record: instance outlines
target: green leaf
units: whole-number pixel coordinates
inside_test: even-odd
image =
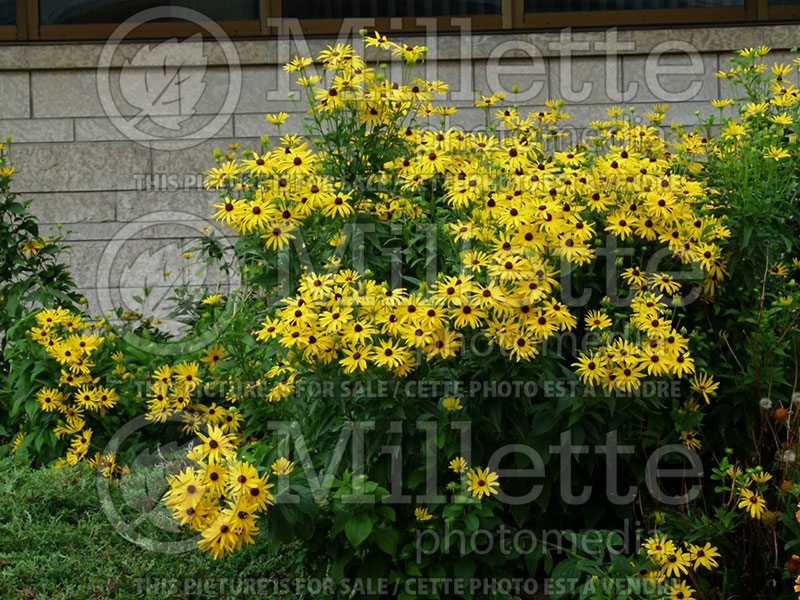
[[[387,528],[374,530],[373,537],[375,542],[382,551],[391,556],[395,554],[399,539],[399,534],[395,529]]]
[[[551,598],[557,598],[562,596],[565,590],[573,589],[573,585],[576,585],[578,580],[582,574],[582,572],[578,565],[578,560],[574,559],[567,559],[557,564],[551,574]]]
[[[370,518],[366,515],[354,515],[349,519],[345,525],[345,533],[351,544],[355,547],[359,546],[370,534],[373,526]]]
[[[471,533],[477,530],[480,524],[478,519],[475,515],[471,514],[464,514],[464,521],[467,531]]]
[[[613,552],[610,553],[611,564],[618,573],[622,575],[633,575],[636,570],[630,563],[630,559],[626,558],[624,555]]]
[[[456,577],[464,579],[471,579],[475,573],[476,567],[474,561],[468,558],[462,558],[455,564],[454,573]]]

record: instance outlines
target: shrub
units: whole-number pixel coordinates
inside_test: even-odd
[[[265,272],[285,274],[271,292],[279,297],[255,337],[268,348],[261,366],[264,398],[242,400],[244,444],[213,427],[189,456],[195,463],[173,479],[167,502],[179,520],[205,532],[202,545],[217,557],[254,541],[257,515],[277,540],[301,539],[317,575],[398,582],[408,577],[471,578],[545,572],[562,579],[573,574],[610,575],[603,567],[611,559],[619,575],[686,576],[687,568],[670,569],[669,555],[657,552],[629,564],[612,549],[581,558],[581,538],[567,547],[543,545],[528,553],[501,548],[419,547],[420,535],[442,540],[449,529],[467,533],[510,527],[570,529],[576,511],[569,470],[553,473],[561,447],[565,456],[584,444],[631,443],[649,453],[659,442],[681,440],[668,410],[688,406],[695,422],[718,386],[695,362],[681,318],[692,299],[713,296],[726,271],[721,246],[728,234],[691,157],[704,147],[698,135],[682,135],[683,151],[675,154],[653,126],[635,126],[618,113],[598,125],[592,145],[553,152],[558,122],[567,117],[560,102],[549,102],[547,111],[524,119],[516,107],[499,108],[500,96],[477,100],[497,122],[486,135],[424,126],[453,111],[430,103],[447,85],[412,76],[426,50],[390,43],[377,34],[365,43],[404,60],[402,82],[390,82],[379,62],[373,69],[347,45],[332,46],[318,57],[329,78],[322,87],[309,59],[297,57],[285,67],[297,73],[310,105],[306,137],[285,135],[279,145],[223,156],[207,174],[209,186],[221,190],[215,216],[241,234],[240,245]],[[637,513],[631,503],[583,505],[581,528],[611,529]],[[519,503],[531,485],[497,478],[497,473],[508,467],[550,469],[538,495]],[[571,477],[605,488],[604,459],[594,454],[572,466]],[[637,393],[645,381],[687,378],[687,397]],[[640,457],[621,457],[626,485],[641,482]],[[536,390],[499,399],[493,389],[515,380]],[[592,291],[588,298],[567,300],[571,283]],[[508,444],[528,444],[540,459],[508,451]],[[284,423],[277,443],[264,427],[277,419]],[[688,565],[700,542],[677,555]],[[358,444],[353,459],[343,450],[352,437]],[[570,332],[582,342],[566,348],[561,343]],[[623,243],[606,253],[607,235]],[[395,262],[378,253],[395,246]],[[611,273],[597,267],[605,252]],[[469,426],[469,445],[461,434]]]
[[[82,327],[75,313],[53,308],[26,317],[32,338],[16,342],[14,357],[43,365],[15,386],[14,417],[25,407],[39,458],[79,462],[108,439],[123,420],[143,410],[166,440],[179,419],[181,435],[197,437],[163,499],[176,521],[203,535],[199,545],[216,559],[244,551],[249,544],[294,543],[310,576],[333,578],[341,595],[361,593],[350,585],[390,585],[396,597],[513,596],[521,590],[468,589],[471,582],[550,577],[550,597],[709,597],[730,593],[789,598],[788,583],[800,565],[777,547],[795,548],[800,531],[792,506],[797,502],[797,295],[791,269],[800,267],[796,251],[797,93],[786,66],[760,67],[766,48],[743,50],[724,76],[742,87],[747,97],[714,102],[735,107],[735,118],[709,119],[697,132],[676,126],[663,136],[664,107],[655,107],[638,126],[622,108],[612,108],[588,142],[564,148],[561,122],[569,117],[559,100],[528,116],[496,94],[475,101],[486,113],[487,130],[473,133],[445,127],[452,109],[434,103],[448,85],[415,77],[427,50],[388,41],[376,32],[360,55],[345,43],[329,47],[316,59],[296,56],[284,69],[296,74],[308,109],[304,135],[282,134],[277,145],[215,153],[206,184],[220,193],[214,216],[239,234],[232,258],[211,237],[201,240],[197,251],[209,261],[240,272],[242,287],[228,295],[187,296],[180,302],[192,340],[211,329],[214,345],[177,344],[158,356],[131,342],[130,330],[156,345],[167,340],[144,318],[122,328],[107,322]],[[53,441],[58,417],[81,409],[92,419],[92,440]],[[708,479],[687,471],[672,486],[653,479],[654,466],[710,471]],[[126,481],[116,456],[95,454],[91,466]],[[536,545],[521,548],[503,537],[521,531],[536,534]],[[401,80],[393,82],[381,58],[388,55],[402,64]],[[96,344],[92,329],[105,335],[97,350],[76,349],[81,339]],[[85,382],[52,381],[63,367]],[[57,408],[47,412],[44,399],[57,385]],[[493,544],[473,543],[488,531]],[[281,127],[287,114],[267,116]],[[462,594],[443,586],[466,585]]]

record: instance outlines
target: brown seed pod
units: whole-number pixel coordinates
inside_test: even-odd
[[[773,415],[776,420],[780,422],[784,422],[788,420],[789,414],[787,410],[783,407],[779,407],[774,411]]]

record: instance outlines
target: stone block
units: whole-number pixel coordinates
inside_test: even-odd
[[[29,73],[22,71],[5,71],[0,73],[0,99],[2,99],[2,114],[4,118],[27,118],[31,116],[30,105],[30,77]]]

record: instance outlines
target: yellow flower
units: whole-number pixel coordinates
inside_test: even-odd
[[[729,98],[725,99],[716,99],[711,101],[712,105],[718,109],[722,109],[728,106],[733,103],[733,100]]]
[[[451,412],[459,411],[463,409],[463,406],[461,404],[461,397],[450,396],[443,399],[442,402],[443,407],[448,411]]]
[[[769,146],[764,154],[764,158],[772,159],[776,161],[790,156],[789,152],[784,149],[773,146]]]
[[[791,116],[785,113],[774,116],[770,116],[769,120],[779,125],[786,126],[792,125],[794,121]]]
[[[577,361],[571,365],[577,368],[577,372],[580,379],[583,383],[599,384],[607,375],[607,360],[603,357],[597,354],[585,355],[581,353]]]
[[[191,392],[194,388],[202,382],[199,376],[199,364],[195,361],[189,362],[185,361],[175,366],[173,374],[176,383],[184,387]]]
[[[469,474],[469,482],[468,489],[474,497],[482,498],[484,495],[489,496],[497,493],[498,483],[498,475],[487,468],[483,469],[471,470]]]
[[[738,508],[742,508],[747,510],[753,519],[759,519],[766,509],[766,503],[763,497],[759,494],[745,488],[740,491],[741,499],[738,504]]]
[[[468,467],[466,460],[462,457],[457,457],[449,462],[449,468],[453,471],[458,474],[466,472]]]
[[[296,238],[291,232],[295,229],[294,225],[273,223],[265,226],[266,233],[260,237],[266,240],[265,245],[268,249],[275,250],[281,250],[287,246],[291,240]]]
[[[31,254],[35,255],[45,246],[38,240],[26,240],[21,243],[21,251],[26,254]]]
[[[290,461],[284,457],[280,457],[273,462],[270,468],[273,474],[280,476],[285,476],[290,475],[293,471],[295,463]]]
[[[769,271],[770,274],[781,277],[785,277],[789,274],[789,270],[787,266],[781,261],[777,261],[770,266]]]
[[[304,87],[312,87],[323,79],[321,75],[315,75],[308,77],[302,77],[298,78],[297,83]]]
[[[221,428],[208,424],[207,435],[200,433],[198,434],[203,443],[202,448],[202,457],[207,458],[210,463],[219,464],[233,456],[234,450],[234,446],[232,442],[232,436],[223,432]]]
[[[500,101],[505,97],[505,93],[497,93],[490,96],[481,95],[479,99],[475,101],[475,106],[487,107],[492,105]]]
[[[675,554],[676,548],[675,543],[667,538],[666,535],[659,536],[656,532],[652,537],[648,538],[643,544],[643,547],[646,551],[649,557],[659,564],[663,562],[669,554]]]
[[[206,305],[211,306],[219,304],[223,298],[223,294],[214,294],[205,297],[201,302],[202,305]]]
[[[283,66],[283,70],[288,72],[299,71],[311,64],[312,64],[313,60],[311,58],[295,56],[291,61]]]
[[[695,598],[694,594],[695,590],[689,586],[683,581],[681,581],[675,584],[667,586],[667,591],[669,600],[692,600]]]
[[[345,356],[339,362],[344,368],[344,373],[352,373],[357,370],[365,371],[367,367],[367,361],[372,351],[372,345],[368,345],[366,346],[355,347],[348,349],[342,349]]]
[[[663,558],[661,564],[661,574],[667,577],[679,577],[688,573],[688,568],[690,564],[688,555],[681,550],[677,550],[671,553],[667,553]]]
[[[722,130],[721,135],[723,140],[738,139],[743,136],[747,133],[746,129],[739,123],[734,121],[729,121]]]
[[[281,112],[277,114],[270,114],[266,115],[266,120],[267,120],[276,125],[280,125],[285,122],[289,115],[285,112]]]
[[[753,473],[749,476],[752,481],[758,484],[764,484],[772,479],[772,475],[765,471],[758,471],[760,472]]]
[[[690,561],[693,561],[695,570],[702,566],[709,570],[712,570],[719,566],[716,560],[720,555],[716,547],[712,546],[709,541],[703,546],[690,545]]]
[[[429,512],[427,508],[416,508],[414,512],[417,521],[424,522],[432,519],[433,517]]]
[[[691,383],[691,389],[702,395],[702,396],[707,403],[710,403],[709,395],[715,395],[716,391],[719,387],[719,383],[714,381],[712,376],[703,373],[699,373],[692,378]]]
[[[15,453],[18,451],[21,444],[25,440],[25,435],[21,432],[16,435],[11,445],[11,453]]]
[[[682,431],[678,434],[681,441],[687,448],[694,449],[700,449],[702,445],[700,440],[697,435],[694,431]]]
[[[586,316],[584,321],[587,328],[591,331],[605,329],[612,325],[612,321],[606,314],[601,311],[589,311]]]
[[[392,47],[391,43],[385,35],[380,34],[375,30],[373,37],[365,36],[364,41],[366,47],[376,47],[382,49],[388,49]]]
[[[212,348],[203,350],[204,356],[200,358],[200,361],[206,364],[208,368],[212,370],[221,362],[223,362],[227,354],[224,348],[218,344],[215,344]]]

